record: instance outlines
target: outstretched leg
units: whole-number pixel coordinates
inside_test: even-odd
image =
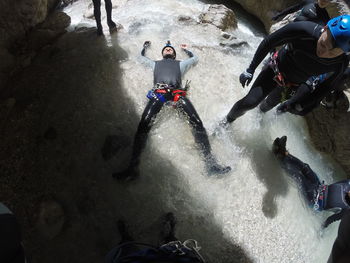
[[[94,16],[96,21],[97,29],[97,34],[99,35],[103,35],[103,31],[101,21],[101,12],[100,8],[101,4],[101,0],[91,0],[93,1],[94,11]]]
[[[300,185],[302,192],[304,196],[307,200],[310,205],[313,205],[314,203],[315,196],[319,187],[321,183],[316,173],[312,170],[308,164],[303,162],[299,159],[291,154],[286,150],[286,141],[288,137],[284,136],[280,138],[276,138],[273,144],[273,151],[274,153],[282,163],[283,168],[287,171],[290,176],[295,179],[298,184]]]
[[[192,132],[194,136],[196,142],[200,147],[203,153],[206,160],[206,165],[209,173],[217,173],[221,174],[229,172],[232,169],[228,166],[224,167],[224,166],[219,165],[214,157],[211,152],[211,149],[207,133],[199,116],[192,104],[187,98],[181,97],[178,103],[178,108],[187,116],[190,123],[192,127]]]
[[[148,103],[142,115],[134,140],[132,156],[130,163],[127,169],[119,173],[114,173],[113,176],[114,178],[123,180],[126,179],[135,179],[138,175],[137,166],[139,165],[140,159],[141,154],[146,144],[149,132],[154,122],[156,116],[161,109],[164,103],[157,99],[151,99]]]
[[[114,21],[112,19],[112,5],[111,0],[105,0],[105,6],[107,17],[107,23],[110,29],[112,29],[116,27],[116,25]]]
[[[233,122],[234,120],[243,115],[248,111],[258,106],[261,101],[275,88],[276,88],[276,84],[274,80],[273,81],[274,73],[273,71],[269,66],[261,71],[259,75],[255,81],[248,94],[243,98],[234,104],[230,111],[226,117],[226,121],[229,123]]]

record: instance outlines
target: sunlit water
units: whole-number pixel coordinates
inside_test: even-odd
[[[210,139],[214,153],[220,162],[231,166],[233,170],[224,178],[210,178],[206,175],[202,158],[196,146],[188,124],[172,107],[165,107],[159,115],[149,137],[147,146],[142,156],[141,168],[143,181],[130,187],[129,192],[135,196],[151,195],[152,185],[162,184],[162,199],[158,202],[167,202],[169,207],[173,208],[178,217],[183,219],[178,229],[178,236],[186,238],[196,237],[210,256],[210,262],[223,262],[224,257],[220,256],[222,244],[216,244],[212,236],[196,231],[196,226],[209,220],[217,226],[220,233],[230,243],[240,246],[254,262],[326,262],[336,235],[338,223],[333,224],[324,232],[320,231],[321,222],[330,214],[324,213],[316,214],[304,204],[296,186],[280,168],[270,151],[272,142],[277,136],[288,135],[287,145],[290,152],[309,164],[319,175],[322,180],[330,183],[339,178],[334,178],[334,168],[329,161],[310,146],[306,125],[303,119],[289,114],[277,116],[273,110],[265,115],[254,109],[233,123],[227,131],[216,136],[212,135],[217,124],[227,113],[234,103],[248,92],[248,88],[243,89],[238,81],[239,74],[248,66],[256,48],[261,40],[261,36],[256,36],[250,25],[239,23],[237,30],[230,32],[237,37],[248,42],[249,46],[234,50],[224,49],[218,45],[223,40],[219,28],[209,24],[199,24],[199,15],[207,10],[208,5],[195,0],[122,0],[113,2],[113,19],[124,27],[115,38],[109,36],[105,19],[105,12],[102,6],[104,32],[110,46],[116,41],[128,54],[128,60],[120,62],[123,70],[122,84],[140,117],[147,102],[146,94],[152,85],[152,72],[139,63],[139,57],[143,42],[150,39],[152,44],[146,55],[155,60],[161,59],[160,51],[167,39],[176,47],[185,42],[199,58],[199,63],[188,72],[184,79],[192,80],[189,96],[210,135]],[[72,18],[71,30],[80,27],[95,27],[95,20],[86,18],[92,13],[90,0],[80,0],[65,10]],[[196,219],[186,217],[189,211],[202,215],[210,215],[209,219],[203,218],[201,223]],[[170,162],[165,164],[153,159],[154,154],[162,156]],[[192,17],[190,22],[178,22],[179,15]],[[177,47],[178,59],[186,59],[186,54]],[[140,214],[152,213],[141,206],[138,209]],[[167,173],[166,167],[176,168],[176,173]],[[236,255],[225,255],[226,260],[231,257],[233,263]],[[204,244],[215,244],[207,248]]]

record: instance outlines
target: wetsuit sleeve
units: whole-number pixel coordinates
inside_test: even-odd
[[[153,71],[155,67],[155,61],[151,60],[150,58],[146,57],[145,52],[146,54],[146,48],[143,48],[141,52],[140,62],[146,66],[151,68]]]
[[[255,70],[269,52],[270,51],[277,47],[295,40],[299,39],[303,37],[310,37],[310,33],[304,28],[310,28],[310,25],[315,24],[316,27],[317,24],[310,22],[304,21],[306,22],[296,22],[290,23],[280,29],[276,31],[264,38],[264,39],[260,44],[257,50],[249,67],[250,72],[254,72]]]
[[[198,57],[195,55],[190,51],[186,49],[183,49],[190,58],[180,62],[180,69],[182,77],[186,72],[187,72],[190,67],[198,62]]]
[[[291,6],[280,12],[275,15],[272,19],[275,21],[287,15],[297,11],[301,9],[304,5],[308,4],[309,1],[302,1],[301,3]]]
[[[341,212],[338,213],[331,216],[327,218],[323,225],[324,228],[328,227],[330,224],[334,222],[339,220],[345,215],[346,211],[345,209],[342,209]]]
[[[301,105],[302,105],[303,110],[301,115],[304,115],[308,113],[318,106],[322,99],[326,96],[333,90],[334,90],[340,85],[343,80],[343,73],[346,68],[348,64],[348,60],[344,62],[340,68],[327,79],[316,87],[316,88],[312,93],[308,94],[307,94],[301,98],[297,99],[299,100]]]

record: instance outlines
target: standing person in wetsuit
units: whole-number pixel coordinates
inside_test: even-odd
[[[332,72],[332,75],[325,81],[327,85],[314,91],[312,94],[306,93],[297,94],[298,101],[302,100],[304,105],[309,111],[316,105],[333,89],[338,85],[342,75],[348,64],[348,59],[345,53],[350,51],[350,15],[343,15],[329,21],[325,28],[315,23],[307,21],[297,22],[291,23],[276,31],[265,38],[260,44],[249,67],[240,76],[239,80],[243,87],[249,84],[253,78],[253,74],[266,55],[277,47],[284,45],[279,51],[273,54],[269,65],[263,68],[249,92],[244,98],[236,102],[226,117],[220,124],[225,126],[244,114],[245,112],[254,108],[261,102],[275,89],[279,89],[280,97],[274,97],[267,101],[271,109],[280,102],[281,98],[285,97],[289,94],[291,89],[295,89],[307,81],[310,77]]]
[[[309,205],[313,207],[315,211],[330,210],[336,213],[327,218],[322,227],[326,227],[333,222],[341,219],[350,209],[350,180],[344,180],[328,185],[326,185],[320,181],[316,173],[311,169],[309,165],[303,162],[291,154],[286,149],[287,136],[283,136],[283,137],[275,139],[273,143],[273,152],[281,162],[283,167],[296,181],[300,185],[302,193]]]
[[[94,16],[96,21],[97,29],[97,35],[103,35],[103,28],[101,22],[101,12],[100,8],[101,4],[101,0],[92,0],[93,2],[94,12]],[[105,0],[105,6],[107,18],[107,24],[110,30],[112,30],[116,28],[116,24],[112,19],[112,5],[111,0]]]
[[[276,21],[291,13],[295,12],[299,10],[301,10],[300,11],[297,16],[294,20],[294,22],[305,21],[309,21],[314,22],[321,25],[326,25],[330,18],[326,8],[330,3],[330,1],[328,0],[319,0],[315,2],[314,0],[306,0],[302,1],[298,4],[292,6],[282,11],[275,15],[271,20]]]
[[[158,61],[153,61],[145,56],[146,49],[150,46],[150,42],[146,40],[141,54],[145,64],[153,69],[154,75],[154,88],[148,94],[149,101],[142,115],[134,140],[132,156],[130,163],[127,169],[119,173],[114,173],[113,177],[117,179],[135,179],[138,175],[138,167],[140,160],[140,156],[146,144],[148,134],[158,113],[166,102],[170,102],[187,117],[192,127],[192,131],[196,142],[200,147],[205,159],[207,171],[210,174],[214,173],[223,174],[228,172],[232,169],[228,166],[225,167],[218,164],[214,156],[212,155],[208,137],[206,131],[200,118],[194,107],[190,101],[186,96],[187,89],[182,87],[182,77],[188,70],[191,66],[197,63],[198,59],[192,52],[187,49],[187,45],[181,45],[182,50],[189,56],[189,59],[182,61],[176,60],[176,52],[174,47],[168,42],[162,50],[163,59]]]

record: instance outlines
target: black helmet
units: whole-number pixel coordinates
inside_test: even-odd
[[[175,59],[176,57],[176,53],[175,49],[171,44],[169,39],[166,44],[163,48],[161,52],[162,56],[165,58],[170,58]],[[169,47],[173,49],[174,55],[170,57],[164,57],[163,54],[164,49],[166,48]]]

